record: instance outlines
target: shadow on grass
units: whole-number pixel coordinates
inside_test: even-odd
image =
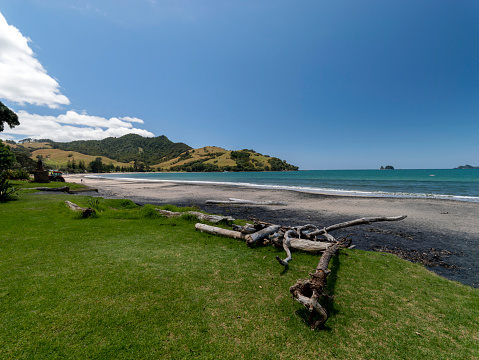
[[[334,306],[334,297],[338,274],[340,267],[340,263],[339,254],[337,254],[331,258],[330,263],[329,269],[331,272],[328,276],[327,281],[327,285],[325,290],[320,302],[321,304],[326,310],[328,314],[328,319],[324,325],[315,329],[317,331],[329,331],[333,330],[328,326],[328,320],[338,314],[339,310]],[[309,321],[310,314],[309,310],[302,306],[296,312],[296,316],[299,317],[306,326],[310,326]],[[318,314],[316,318],[320,317]]]
[[[280,272],[280,276],[284,276],[289,270],[289,266],[284,266],[284,267],[281,273]]]

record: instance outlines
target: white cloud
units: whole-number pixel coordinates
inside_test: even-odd
[[[142,119],[126,117],[119,118],[113,117],[109,119],[96,116],[91,116],[84,113],[80,114],[74,111],[69,111],[56,117],[43,115],[31,114],[22,110],[17,112],[20,121],[20,125],[12,129],[5,129],[5,132],[0,134],[5,139],[11,139],[14,135],[18,140],[22,138],[46,139],[50,139],[54,141],[67,142],[77,140],[99,140],[109,137],[119,137],[130,133],[134,133],[146,137],[154,137],[154,134],[146,130],[133,127],[132,122],[139,123],[143,123]]]
[[[123,120],[128,122],[132,122],[143,123],[145,122],[141,119],[134,117],[122,117],[118,119]]]
[[[57,108],[63,105],[71,104],[69,99],[60,93],[58,82],[48,75],[46,71],[37,59],[28,44],[30,39],[23,36],[19,30],[13,26],[9,25],[3,15],[0,12],[0,98],[22,105],[26,103],[53,108]]]
[[[0,98],[22,105],[26,103],[41,106],[47,106],[51,108],[58,108],[62,105],[70,104],[69,99],[60,93],[58,82],[48,75],[29,46],[30,39],[23,36],[17,28],[8,24],[4,17],[0,12]],[[18,140],[22,138],[48,139],[65,142],[77,140],[98,140],[108,137],[117,137],[132,133],[147,137],[153,137],[154,134],[146,130],[134,127],[133,123],[138,124],[144,124],[143,120],[135,117],[118,117],[106,118],[88,115],[85,110],[80,113],[72,110],[58,116],[39,115],[17,110],[20,125],[12,129],[7,128],[0,135],[2,139]]]

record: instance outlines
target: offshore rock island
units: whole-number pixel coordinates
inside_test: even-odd
[[[460,165],[462,166],[459,166],[453,169],[479,169],[479,166],[464,165]]]
[[[17,159],[23,157],[36,161],[41,159],[46,168],[65,171],[71,173],[96,172],[152,172],[157,171],[172,172],[213,172],[236,171],[295,171],[300,168],[276,157],[261,154],[251,149],[229,150],[213,146],[207,146],[195,149],[183,143],[174,143],[165,136],[148,138],[135,134],[129,134],[118,138],[111,137],[101,140],[86,140],[67,142],[55,142],[48,139],[35,140],[30,138],[22,140],[17,143],[11,141],[7,142],[16,155]]]

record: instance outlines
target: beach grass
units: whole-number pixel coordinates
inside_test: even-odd
[[[271,247],[248,248],[244,242],[197,232],[194,228],[195,220],[190,217],[168,219],[158,215],[152,206],[141,207],[128,200],[112,200],[65,194],[44,194],[23,189],[16,200],[0,204],[0,358],[27,359],[85,358],[100,359],[238,359],[479,359],[479,290],[440,277],[415,264],[404,261],[390,254],[343,249],[330,263],[329,296],[324,303],[330,314],[324,329],[311,331],[307,323],[308,313],[300,304],[292,300],[289,289],[299,278],[307,278],[317,265],[318,256],[295,253],[288,269],[283,268],[274,259],[282,251]],[[66,199],[84,206],[95,203],[98,208],[96,217],[82,219],[64,205]]]

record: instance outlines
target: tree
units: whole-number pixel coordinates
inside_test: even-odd
[[[2,142],[0,140],[0,172],[7,169],[12,167],[15,161],[15,157],[13,153],[10,149],[10,146],[6,145]]]
[[[4,131],[4,126],[5,122],[10,128],[12,128],[20,124],[18,120],[18,116],[11,110],[0,101],[0,132]]]
[[[97,157],[94,161],[90,162],[89,167],[93,173],[101,173],[103,169],[102,157]]]
[[[86,170],[86,166],[84,161],[82,160],[80,160],[79,163],[78,168],[82,171],[80,172],[85,172]]]

